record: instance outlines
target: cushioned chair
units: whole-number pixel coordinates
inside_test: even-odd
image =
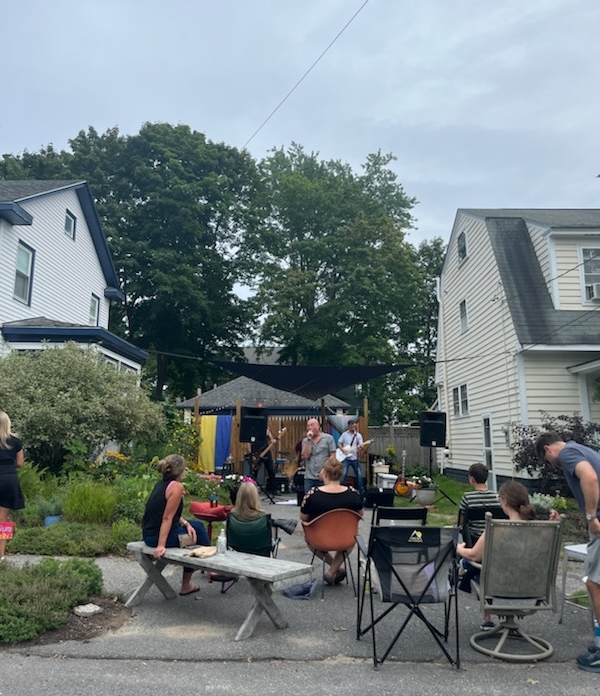
[[[353,590],[356,597],[356,588],[352,568],[347,557],[355,545],[355,538],[358,533],[358,526],[361,516],[358,512],[347,509],[335,509],[322,514],[308,522],[302,522],[305,538],[308,545],[313,551],[313,561],[317,551],[325,554],[331,551],[342,552],[344,556],[344,566],[352,581]],[[322,564],[322,584],[321,599],[324,599],[325,571],[325,560]]]
[[[556,611],[556,578],[561,546],[562,530],[560,521],[514,521],[493,519],[490,513],[486,514],[485,541],[479,582],[472,581],[472,586],[479,597],[482,611],[491,613],[501,619],[498,626],[490,631],[478,632],[471,637],[470,642],[475,650],[502,660],[516,662],[533,662],[552,656],[553,648],[549,642],[542,638],[528,634],[516,622],[535,612],[547,610]]]
[[[371,631],[374,668],[383,663],[414,616],[423,623],[452,666],[460,668],[459,634],[458,629],[458,609],[456,599],[456,580],[457,576],[456,547],[459,531],[456,527],[398,526],[372,526],[368,546],[360,536],[356,538],[360,549],[367,559],[365,578],[361,585],[362,603],[368,602],[370,609],[370,620],[366,627],[362,625],[362,613],[357,614],[356,640]],[[390,621],[400,615],[393,610],[400,606],[408,609],[408,614],[396,620],[398,627],[384,652],[377,654],[377,633],[389,632]],[[426,612],[426,606],[440,603],[445,605],[442,619],[432,611]],[[452,652],[448,642],[452,617],[452,606],[454,606],[454,648]],[[384,606],[380,611],[375,608],[379,604]],[[367,597],[367,586],[370,590]]]

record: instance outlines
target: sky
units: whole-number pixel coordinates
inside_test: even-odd
[[[1,0],[3,104],[0,109],[0,154],[34,152],[51,143],[58,149],[68,149],[68,140],[91,126],[101,133],[116,125],[122,134],[136,134],[144,122],[184,123],[213,141],[247,149],[258,160],[274,147],[288,147],[293,141],[326,159],[347,161],[358,174],[368,154],[380,150],[398,158],[391,164],[407,194],[419,200],[413,211],[416,222],[407,239],[416,245],[439,235],[447,242],[458,207],[596,208],[600,201],[600,2],[593,0],[182,0]],[[258,133],[252,135],[318,59],[316,65]]]

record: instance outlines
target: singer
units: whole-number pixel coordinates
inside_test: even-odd
[[[307,431],[305,436],[302,441],[301,456],[305,463],[304,490],[306,494],[311,488],[323,485],[320,476],[320,472],[325,462],[336,449],[334,438],[330,434],[322,432],[319,421],[313,418],[307,421]]]

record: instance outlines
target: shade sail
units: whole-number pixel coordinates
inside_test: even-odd
[[[216,365],[235,374],[242,375],[279,389],[301,395],[312,400],[318,399],[329,393],[335,393],[348,386],[363,383],[375,378],[413,366],[412,364],[394,365],[347,366],[341,367],[309,366],[295,366],[218,361],[212,361]]]

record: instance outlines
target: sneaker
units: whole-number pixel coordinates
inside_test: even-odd
[[[586,653],[577,657],[577,663],[580,669],[590,672],[595,672],[600,673],[600,648],[593,651],[589,651]]]
[[[485,621],[480,625],[480,629],[483,631],[489,631],[495,628],[495,625],[493,621]]]

